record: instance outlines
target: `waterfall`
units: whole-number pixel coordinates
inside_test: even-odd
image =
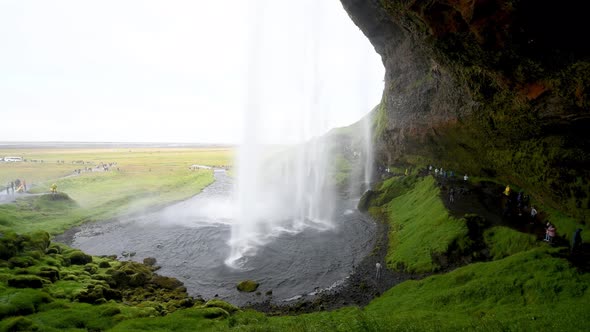
[[[236,209],[229,243],[231,251],[226,261],[227,265],[235,268],[244,267],[249,256],[255,255],[257,248],[283,233],[294,233],[310,227],[321,229],[331,228],[334,194],[328,183],[329,152],[325,140],[318,138],[327,131],[328,116],[320,105],[321,91],[318,59],[319,41],[318,27],[321,11],[316,1],[307,0],[303,9],[301,21],[310,20],[301,37],[304,41],[302,51],[302,71],[290,78],[299,82],[300,94],[298,100],[290,101],[299,108],[294,119],[289,120],[288,126],[295,127],[296,140],[301,142],[283,149],[267,145],[259,134],[265,130],[261,115],[264,97],[261,90],[266,78],[260,76],[263,55],[259,51],[264,48],[264,42],[261,38],[264,19],[263,7],[259,7],[255,17],[255,24],[251,33],[248,96],[248,102],[243,114],[245,127],[242,144],[239,149],[237,164]]]

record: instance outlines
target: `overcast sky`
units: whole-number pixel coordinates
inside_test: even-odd
[[[104,1],[60,0],[0,0],[0,141],[83,141],[239,143],[244,120],[254,106],[259,109],[256,120],[265,140],[280,143],[301,140],[301,122],[320,121],[313,133],[353,123],[380,101],[383,85],[383,70],[380,58],[368,41],[350,19],[338,0],[285,0],[163,1],[133,0]],[[319,120],[309,119],[319,113]]]

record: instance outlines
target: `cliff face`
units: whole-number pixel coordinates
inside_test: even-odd
[[[583,17],[583,2],[571,0],[559,2],[524,0],[441,0],[419,1],[379,0],[340,0],[352,19],[370,40],[382,58],[386,70],[384,98],[374,119],[379,162],[383,164],[424,162],[483,176],[493,176],[520,187],[548,205],[557,206],[580,218],[590,217],[589,136],[586,131],[590,124],[590,49],[585,46],[585,33],[589,30]]]

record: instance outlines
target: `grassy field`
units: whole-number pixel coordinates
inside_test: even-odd
[[[11,229],[17,232],[25,232],[41,229],[57,234],[70,227],[86,221],[107,219],[121,214],[139,212],[147,208],[155,208],[193,196],[213,181],[212,171],[188,169],[192,164],[229,167],[233,164],[233,151],[229,149],[206,149],[170,148],[154,149],[143,148],[139,149],[42,149],[0,150],[0,155],[12,155],[21,156],[30,161],[19,163],[0,163],[0,183],[4,184],[15,179],[26,180],[31,193],[46,194],[53,183],[57,184],[58,192],[67,194],[70,199],[53,201],[42,196],[20,197],[15,204],[0,205],[0,229]],[[102,164],[112,164],[108,171],[97,171],[96,166]],[[76,175],[73,170],[90,168],[94,171],[84,171]]]

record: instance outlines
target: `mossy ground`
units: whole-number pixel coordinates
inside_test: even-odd
[[[448,213],[440,199],[440,193],[433,177],[404,176],[388,179],[381,184],[372,211],[375,215],[383,215],[389,224],[389,246],[386,261],[389,268],[414,273],[432,272],[442,268],[434,259],[437,255],[445,255],[453,245],[467,246],[469,243],[467,226],[465,221],[451,217]]]

